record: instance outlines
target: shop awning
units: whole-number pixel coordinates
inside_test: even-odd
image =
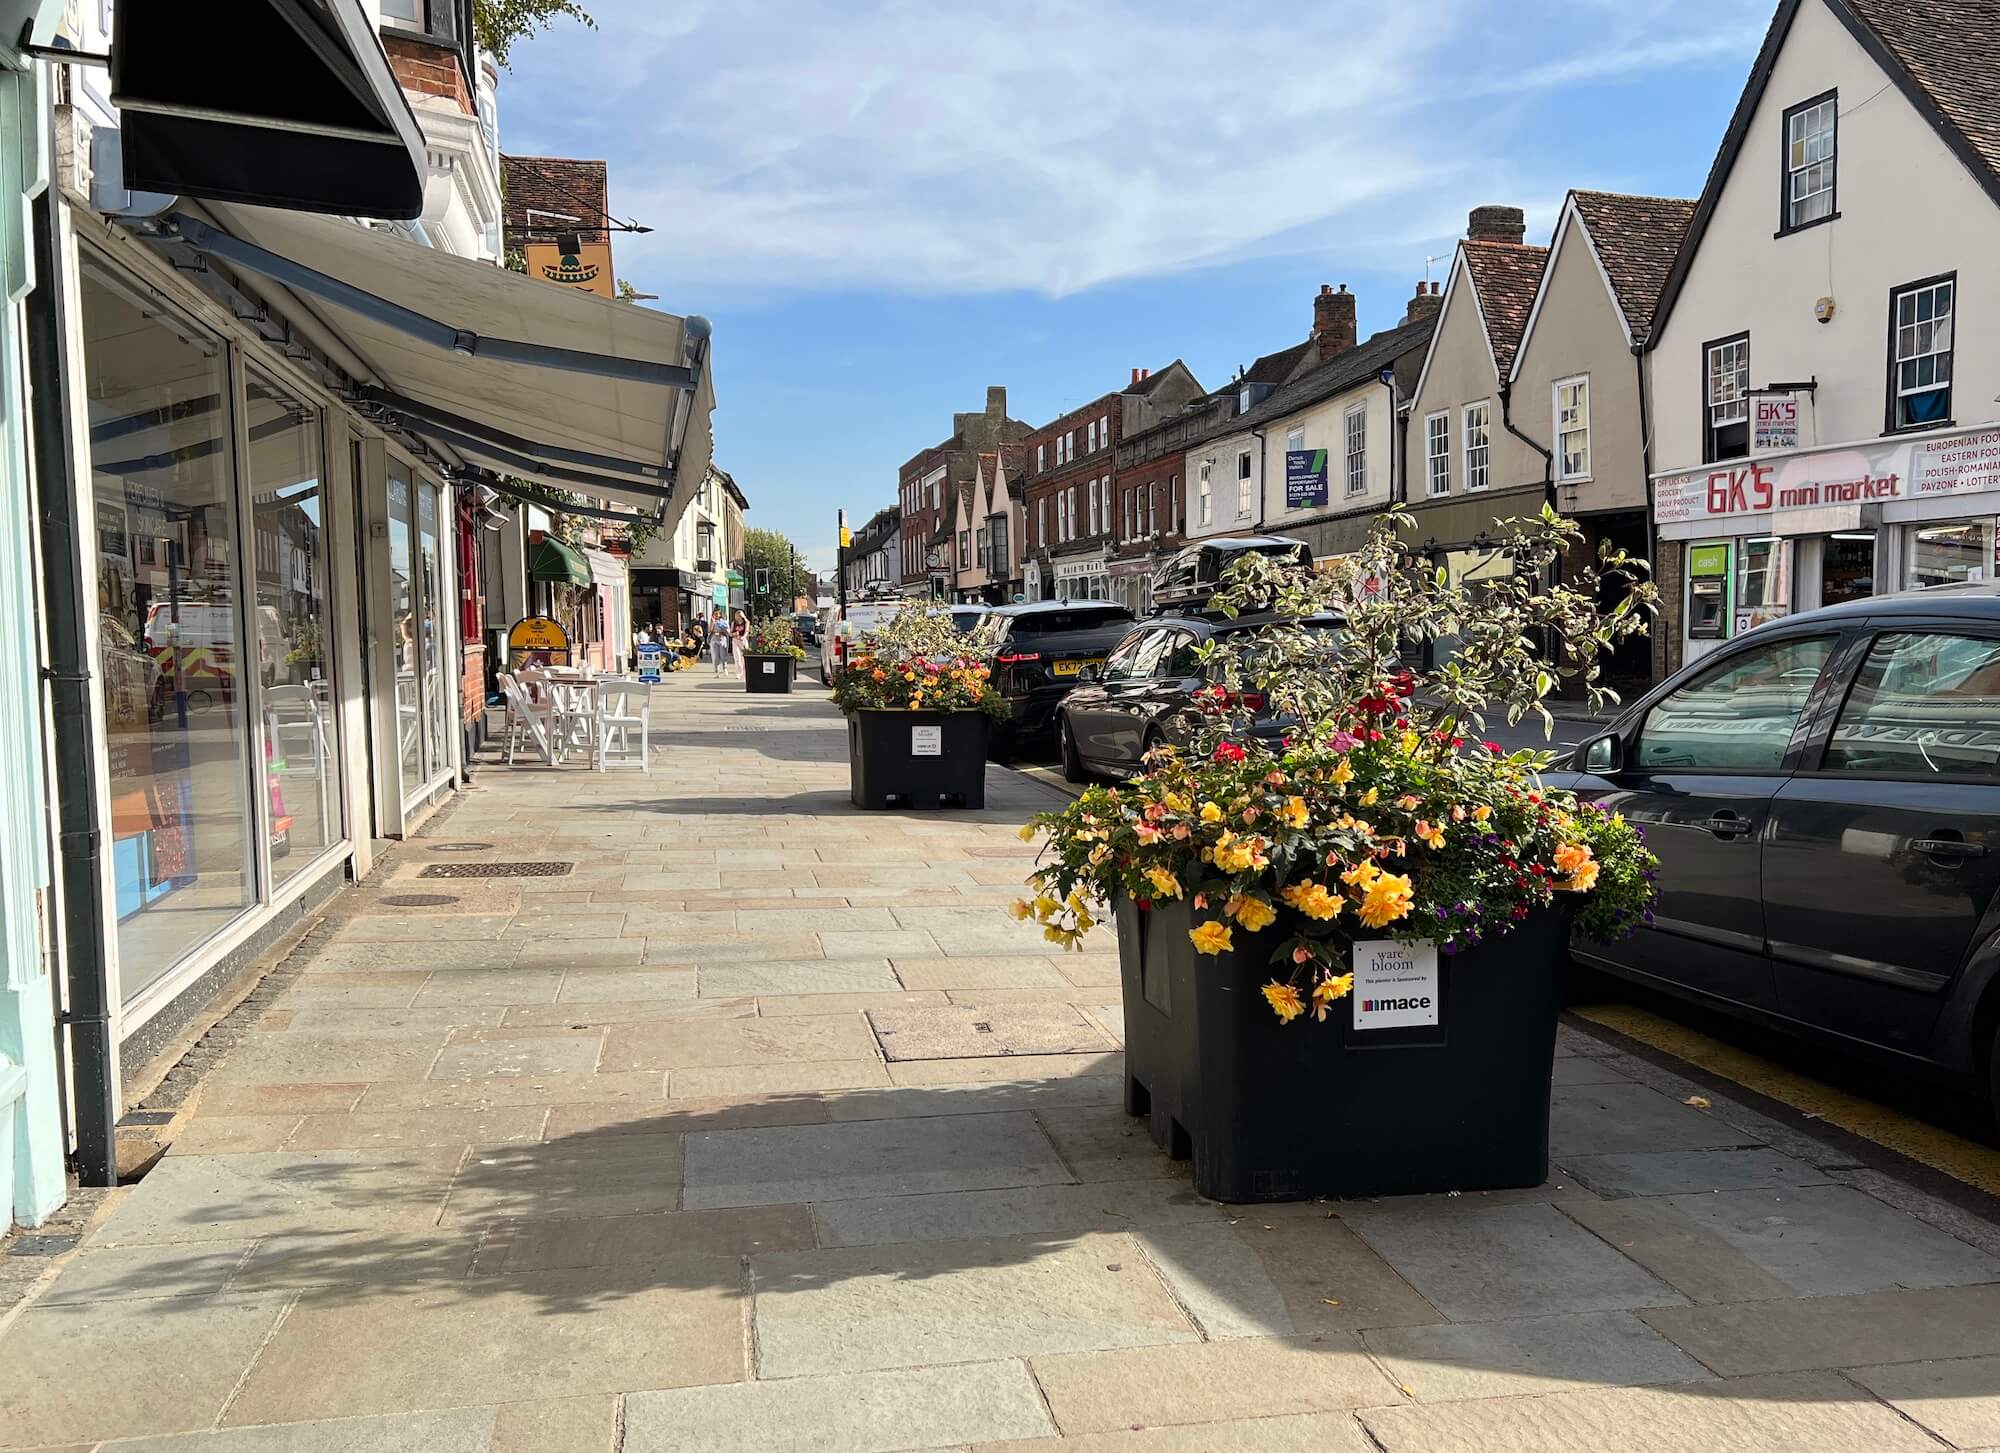
[[[589,562],[576,550],[553,536],[545,537],[531,548],[529,556],[529,576],[535,580],[588,588],[594,583]]]
[[[347,215],[413,220],[422,210],[426,166],[424,141],[361,0],[247,0],[205,17],[186,6],[143,2],[112,7],[111,98],[119,108],[125,183],[127,188]]]
[[[623,560],[605,551],[587,545],[581,551],[596,583],[615,586],[628,579],[629,572]]]
[[[156,241],[184,243],[226,265],[280,286],[343,342],[372,377],[364,380],[359,402],[457,456],[497,472],[654,511],[665,503],[669,531],[709,466],[713,399],[707,323],[542,282],[337,219],[263,208],[217,207],[214,222],[179,212],[166,217]]]

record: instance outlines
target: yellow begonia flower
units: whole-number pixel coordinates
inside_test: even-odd
[[[1413,894],[1411,881],[1407,876],[1379,873],[1368,885],[1364,899],[1358,911],[1362,923],[1368,928],[1378,928],[1404,917],[1411,911]]]
[[[1365,807],[1372,806],[1377,802],[1379,795],[1379,788],[1369,787],[1359,799],[1360,805]]]
[[[1600,866],[1594,859],[1585,863],[1562,883],[1562,888],[1567,891],[1576,892],[1589,892],[1594,886],[1600,873]]]
[[[1305,800],[1298,796],[1291,796],[1278,814],[1285,825],[1294,829],[1303,829],[1308,825],[1310,814]]]
[[[1489,820],[1492,814],[1492,810],[1490,806],[1482,804],[1472,808],[1472,817],[1475,822],[1483,824]]]
[[[1274,1011],[1282,1021],[1288,1023],[1297,1018],[1304,1012],[1304,1005],[1296,988],[1290,984],[1273,981],[1262,988],[1263,995]]]
[[[1322,978],[1314,987],[1311,995],[1316,1020],[1324,1021],[1333,1003],[1348,996],[1352,991],[1353,978],[1351,974]]]
[[[1329,890],[1326,885],[1315,882],[1301,882],[1289,886],[1281,892],[1284,901],[1310,918],[1321,921],[1329,920],[1337,916],[1345,905],[1344,899]]]
[[[1421,737],[1414,731],[1405,731],[1400,738],[1400,745],[1403,755],[1414,755],[1421,744]]]
[[[1445,834],[1442,828],[1420,819],[1415,825],[1415,835],[1433,849],[1441,849],[1445,843]]]
[[[1038,919],[1045,921],[1061,911],[1062,905],[1060,901],[1048,895],[1044,894],[1037,897],[1034,904],[1035,913]]]
[[[1266,900],[1250,895],[1243,895],[1233,900],[1229,910],[1240,925],[1250,932],[1259,932],[1275,921],[1276,912]]]
[[[1205,823],[1215,823],[1222,820],[1223,814],[1219,806],[1213,802],[1203,802],[1200,811],[1200,819]]]
[[[1190,931],[1189,936],[1192,944],[1199,953],[1211,956],[1218,955],[1233,948],[1233,936],[1230,927],[1219,921],[1212,920],[1203,923]]]
[[[1364,861],[1345,871],[1341,876],[1343,883],[1366,890],[1381,874],[1381,869],[1371,861]]]
[[[1183,892],[1182,885],[1174,874],[1164,868],[1154,867],[1146,870],[1145,877],[1161,898],[1180,898]]]
[[[1022,842],[1032,842],[1038,834],[1038,829],[1034,823],[1023,824],[1017,835]]]
[[[1173,812],[1185,813],[1190,810],[1190,800],[1184,796],[1174,793],[1167,793],[1161,800],[1163,805]]]
[[[1017,921],[1024,921],[1034,916],[1034,906],[1026,900],[1017,900],[1010,905],[1008,910],[1011,916]]]
[[[1331,779],[1336,785],[1344,785],[1352,781],[1354,774],[1352,767],[1344,757],[1332,772]]]

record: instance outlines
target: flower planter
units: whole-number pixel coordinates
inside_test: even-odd
[[[990,719],[980,711],[863,710],[848,713],[852,803],[862,809],[955,805],[969,809],[983,809],[986,759]]]
[[[1126,1109],[1149,1120],[1154,1141],[1176,1159],[1192,1157],[1196,1191],[1227,1203],[1529,1187],[1547,1178],[1552,1064],[1570,915],[1564,906],[1536,910],[1510,932],[1439,961],[1439,1022],[1435,1026],[1356,1030],[1354,998],[1335,1002],[1325,1023],[1282,1023],[1262,998],[1273,948],[1291,931],[1286,914],[1260,934],[1235,933],[1236,947],[1213,958],[1198,955],[1187,937],[1195,919],[1186,901],[1163,901],[1146,912],[1122,896],[1115,904],[1126,1034]]]
[[[788,693],[792,691],[796,659],[787,655],[777,655],[746,653],[744,657],[746,693]]]

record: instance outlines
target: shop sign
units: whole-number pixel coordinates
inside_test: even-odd
[[[1286,509],[1298,509],[1327,506],[1328,502],[1328,467],[1327,450],[1287,450],[1285,457]]]
[[[528,276],[608,298],[616,296],[609,243],[604,241],[584,242],[579,239],[574,251],[565,251],[555,242],[529,242],[523,247],[524,262]]]
[[[1353,1026],[1356,1031],[1438,1025],[1441,996],[1437,946],[1431,943],[1388,941],[1357,942],[1353,948]]]
[[[1799,412],[1796,394],[1758,396],[1754,400],[1754,427],[1752,449],[1754,453],[1797,449],[1799,442]]]
[[[529,616],[518,621],[509,629],[508,644],[510,659],[519,657],[538,658],[545,664],[568,664],[570,644],[565,630],[559,622],[547,616]]]
[[[661,682],[666,648],[657,643],[647,642],[639,645],[636,652],[638,681],[647,684],[657,684]]]
[[[1750,518],[1825,507],[1886,503],[1921,497],[2000,491],[2000,427],[1980,431],[1776,457],[1734,461],[1706,468],[1661,476],[1655,483],[1655,521],[1662,525]]]
[[[1725,544],[1715,544],[1695,547],[1689,551],[1687,572],[1690,577],[1726,577],[1729,572],[1729,547]]]

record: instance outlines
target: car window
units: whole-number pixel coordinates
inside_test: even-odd
[[[1634,763],[1642,770],[1775,770],[1781,765],[1794,728],[1833,646],[1832,636],[1775,641],[1739,653],[1681,687],[1650,710],[1641,727]]]
[[[1106,681],[1120,681],[1133,679],[1142,673],[1138,669],[1138,663],[1143,653],[1153,648],[1159,632],[1142,630],[1127,636],[1107,655],[1100,677]]]
[[[1161,665],[1171,646],[1175,633],[1163,630],[1154,630],[1146,634],[1144,641],[1131,666],[1131,679],[1149,679],[1159,674]]]
[[[1935,633],[1884,634],[1873,643],[1834,725],[1822,769],[1919,777],[1940,775],[1994,776],[2000,764],[2000,640]]]
[[[1179,679],[1200,676],[1201,664],[1197,654],[1199,641],[1191,631],[1178,630],[1171,633],[1171,643],[1161,657],[1155,674],[1165,679]]]
[[[1039,612],[1016,618],[1015,635],[1048,634],[1082,630],[1106,629],[1135,619],[1130,611],[1120,608],[1101,608],[1080,607]]]

